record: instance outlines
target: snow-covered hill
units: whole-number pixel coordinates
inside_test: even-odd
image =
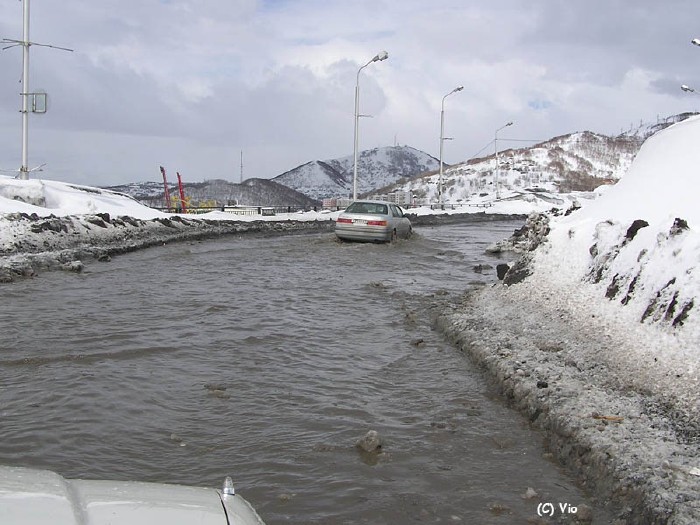
[[[363,194],[407,178],[438,169],[439,161],[426,153],[408,146],[392,146],[372,149],[360,152],[358,156],[358,193]],[[317,199],[328,197],[347,196],[352,193],[354,158],[351,156],[323,161],[311,161],[273,178],[274,181]]]
[[[673,124],[691,117],[695,113],[686,113],[669,117],[652,124],[642,124],[614,137],[586,131],[563,135],[528,147],[498,151],[498,170],[495,152],[489,156],[470,160],[445,169],[443,175],[444,201],[448,203],[474,203],[491,202],[498,199],[521,198],[532,192],[565,193],[580,191],[590,191],[604,184],[614,184],[626,173],[642,144],[648,137]],[[377,192],[386,194],[395,191],[412,192],[417,203],[433,203],[438,201],[439,174],[434,172],[406,181],[400,181]]]
[[[495,154],[482,158],[474,159],[445,169],[443,175],[444,201],[450,203],[483,202],[509,198],[529,192],[546,191],[552,193],[568,193],[574,191],[590,191],[601,185],[614,183],[623,176],[629,167],[643,141],[641,137],[631,136],[611,137],[590,132],[578,132],[554,138],[530,147],[499,151],[497,171]],[[437,202],[439,174],[434,172],[382,189],[386,193],[393,191],[410,191],[419,203]]]

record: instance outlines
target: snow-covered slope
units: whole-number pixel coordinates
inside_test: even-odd
[[[406,178],[414,177],[420,174],[437,169],[440,162],[428,154],[408,146],[394,146],[373,149],[360,152],[358,156],[358,193],[363,194]],[[354,159],[351,155],[343,158],[309,162],[275,177],[274,181],[318,199],[328,197],[345,196],[352,194]]]
[[[348,182],[343,168],[339,166],[335,166],[330,163],[335,161],[321,161],[315,160],[302,165],[274,178],[275,182],[279,183],[315,198],[321,198],[339,195],[346,195],[348,191]],[[350,174],[350,185],[352,185],[352,174]]]
[[[642,142],[642,138],[630,136],[610,137],[589,132],[578,132],[554,138],[530,147],[498,151],[498,170],[496,170],[496,154],[476,159],[444,169],[443,175],[444,201],[451,203],[486,201],[511,197],[529,190],[544,190],[554,193],[567,193],[573,191],[590,191],[601,185],[616,182],[628,169]],[[393,185],[384,191],[411,191],[418,202],[437,202],[439,173],[433,173]]]
[[[448,167],[443,174],[444,201],[450,203],[474,203],[489,202],[498,199],[521,197],[531,190],[555,193],[566,193],[578,191],[591,191],[604,184],[613,184],[625,174],[642,144],[649,137],[673,124],[684,121],[697,113],[684,113],[665,118],[650,124],[643,123],[616,136],[608,136],[587,131],[573,133],[553,138],[547,141],[523,148],[499,150],[497,168],[495,149],[492,142],[493,154]],[[397,183],[381,189],[380,193],[399,191],[411,192],[418,203],[433,203],[438,201],[439,174],[435,172]]]

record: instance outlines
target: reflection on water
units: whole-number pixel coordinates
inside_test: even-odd
[[[159,247],[87,266],[83,275],[52,273],[2,287],[0,350],[0,463],[51,468],[68,477],[127,479],[218,486],[225,475],[232,475],[239,491],[255,505],[267,523],[388,524],[423,522],[505,523],[534,519],[537,500],[522,497],[530,486],[544,499],[582,505],[587,499],[543,454],[539,435],[530,431],[522,418],[505,407],[466,358],[431,331],[428,311],[433,303],[461,293],[471,283],[494,283],[496,259],[483,253],[486,245],[510,234],[519,222],[465,224],[419,229],[415,238],[392,245],[341,244],[330,234],[261,238],[245,237]],[[369,456],[359,452],[354,443],[372,428],[384,439],[380,452]],[[481,274],[473,270],[477,264],[488,268]]]

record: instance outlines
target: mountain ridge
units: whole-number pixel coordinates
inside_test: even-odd
[[[206,180],[201,182],[183,182],[183,190],[189,206],[208,207],[220,207],[226,205],[241,205],[309,208],[318,207],[319,201],[271,180],[252,178],[239,183],[235,183],[221,179]],[[148,181],[139,183],[131,183],[107,187],[106,189],[126,194],[149,206],[159,208],[166,208],[163,182]],[[177,186],[169,183],[169,190],[172,200],[179,201]]]
[[[544,190],[554,193],[592,190],[602,184],[613,184],[624,175],[642,144],[648,137],[669,126],[698,113],[688,112],[668,117],[651,124],[641,124],[614,136],[587,131],[579,131],[561,135],[523,148],[506,148],[498,152],[498,168],[495,153],[484,157],[474,158],[452,165],[444,165],[443,176],[444,201],[458,203],[473,201],[484,202],[502,197],[505,192],[518,193]],[[334,159],[309,161],[270,179],[249,179],[240,184],[218,179],[184,184],[185,192],[194,205],[247,204],[257,206],[280,206],[313,207],[320,205],[323,197],[349,197],[352,193],[354,157],[350,155]],[[365,150],[358,153],[358,194],[385,197],[394,192],[411,193],[414,203],[425,204],[437,202],[439,160],[406,144]],[[151,206],[163,207],[163,183],[150,181],[107,187],[134,197]],[[175,186],[171,184],[171,194],[176,195]]]
[[[406,145],[390,146],[365,150],[358,153],[358,193],[362,194],[401,180],[410,178],[439,167],[439,160],[426,153]],[[328,197],[349,196],[353,188],[354,155],[334,159],[310,161],[271,179],[317,199]]]

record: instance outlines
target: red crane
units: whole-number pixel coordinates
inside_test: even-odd
[[[187,213],[185,199],[184,190],[181,178],[179,172],[175,172],[177,173],[178,185],[179,187],[180,201],[182,212],[183,213]]]
[[[160,166],[160,170],[162,174],[163,178],[164,188],[164,194],[166,206],[168,211],[171,209],[171,202],[169,190],[165,170],[163,166]],[[178,176],[179,178],[179,173]]]

